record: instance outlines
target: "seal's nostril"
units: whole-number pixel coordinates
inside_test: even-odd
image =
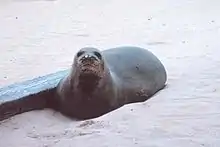
[[[96,60],[96,57],[92,55],[86,54],[87,55],[83,56],[83,60],[84,59]]]
[[[98,59],[94,56],[90,56],[90,59],[92,60],[96,60]]]
[[[97,57],[96,57],[92,55],[87,54],[83,56],[82,56],[80,60],[82,63],[91,63],[95,62],[95,59],[97,62]]]

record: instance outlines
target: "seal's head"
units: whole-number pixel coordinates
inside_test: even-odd
[[[104,60],[102,54],[98,49],[90,47],[85,47],[87,48],[83,48],[78,51],[75,56],[73,66],[75,81],[77,81],[77,87],[84,91],[90,91],[99,85],[101,80],[105,75],[105,65]]]

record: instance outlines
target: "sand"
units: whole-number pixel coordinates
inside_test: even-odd
[[[152,1],[142,0],[111,0],[107,1],[99,0],[90,1],[86,0],[46,0],[1,0],[0,5],[0,70],[0,86],[3,86],[61,70],[69,67],[77,50],[81,47],[92,46],[102,49],[124,45],[133,45],[147,48],[155,54],[164,64],[168,73],[168,87],[146,102],[127,105],[101,117],[85,121],[73,121],[52,110],[33,111],[13,117],[0,123],[0,147],[76,147],[80,146],[87,147],[136,147],[198,147],[202,146],[209,147],[220,147],[220,101],[219,97],[220,83],[220,40],[220,0],[156,0]]]

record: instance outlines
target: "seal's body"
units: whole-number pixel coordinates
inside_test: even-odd
[[[167,78],[166,72],[164,67],[158,59],[150,52],[144,49],[136,47],[119,47],[106,50],[101,52],[97,49],[93,48],[84,48],[79,51],[79,56],[76,55],[70,74],[58,84],[57,90],[58,110],[67,115],[80,119],[87,119],[97,117],[122,106],[125,104],[145,101],[158,91],[162,89],[165,85]],[[97,61],[98,66],[92,66],[92,60]],[[79,60],[85,61],[87,56],[89,61],[84,64]],[[92,67],[94,68],[85,72],[81,68],[87,69]]]
[[[139,47],[119,47],[101,51],[95,48],[86,47],[81,49],[75,56],[69,73],[60,81],[58,85],[51,85],[46,89],[36,94],[32,94],[6,103],[0,104],[0,120],[2,120],[17,114],[33,110],[47,108],[51,108],[61,112],[65,115],[77,119],[88,119],[98,117],[122,106],[129,103],[142,102],[148,99],[157,92],[165,87],[165,84],[167,79],[167,75],[164,67],[157,57],[147,50]]]

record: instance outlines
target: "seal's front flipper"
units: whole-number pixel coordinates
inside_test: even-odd
[[[38,110],[50,107],[51,107],[50,100],[54,98],[55,87],[51,89],[45,90],[35,94],[30,95],[17,99],[10,101],[0,103],[0,121],[7,119],[15,115],[30,111],[34,110]]]

